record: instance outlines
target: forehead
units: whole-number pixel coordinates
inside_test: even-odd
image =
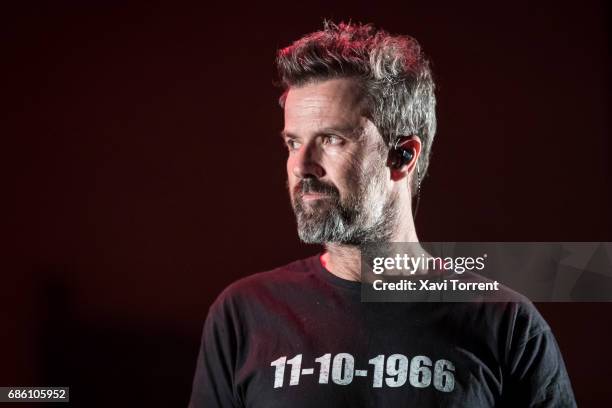
[[[308,128],[324,126],[341,126],[345,127],[358,126],[363,118],[363,100],[360,88],[355,79],[339,78],[310,83],[297,87],[290,88],[287,93],[284,107],[285,123],[285,130],[295,127],[300,128]]]

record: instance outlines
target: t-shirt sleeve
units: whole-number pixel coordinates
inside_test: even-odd
[[[210,309],[204,325],[192,388],[192,392],[188,408],[233,408],[242,406],[238,401],[234,385],[234,370],[236,358],[236,337],[230,313],[228,313],[227,308],[220,299],[217,299]]]
[[[559,347],[553,334],[549,327],[532,305],[527,329],[516,337],[516,341],[511,350],[510,372],[508,381],[504,388],[505,406],[515,406],[539,408],[577,407],[569,378]]]

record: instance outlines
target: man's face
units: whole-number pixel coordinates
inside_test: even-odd
[[[288,185],[291,202],[297,219],[299,237],[306,243],[340,243],[356,245],[364,243],[388,240],[397,217],[397,195],[391,191],[392,183],[386,163],[386,149],[381,136],[375,126],[364,114],[364,107],[359,88],[353,80],[344,78],[327,80],[290,88],[286,96],[284,112],[285,127],[282,133],[289,152],[287,163]]]

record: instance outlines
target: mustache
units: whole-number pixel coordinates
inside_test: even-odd
[[[303,178],[294,188],[294,192],[296,195],[310,193],[317,193],[324,194],[328,195],[332,197],[339,197],[339,193],[338,189],[334,186],[323,182],[317,179],[313,178]]]

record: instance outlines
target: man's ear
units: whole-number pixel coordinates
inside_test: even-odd
[[[399,181],[407,177],[411,177],[416,168],[416,164],[421,153],[422,145],[420,138],[414,134],[410,136],[403,136],[399,137],[393,147],[389,152],[388,164],[391,172],[391,179],[394,181]]]

